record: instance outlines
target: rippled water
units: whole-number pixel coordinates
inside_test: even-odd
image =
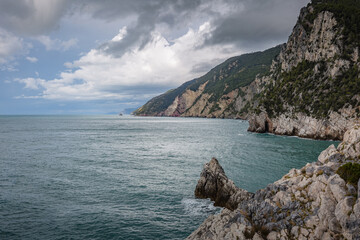
[[[236,120],[184,118],[153,118],[106,116],[1,116],[0,121],[0,239],[182,239],[189,235],[208,215],[220,211],[208,201],[194,199],[193,192],[203,165],[213,157],[217,157],[228,175],[238,186],[251,191],[255,191],[278,179],[291,168],[303,166],[307,161],[315,161],[319,153],[333,142],[306,140],[297,138],[247,133],[248,122]]]

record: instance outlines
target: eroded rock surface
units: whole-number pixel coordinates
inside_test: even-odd
[[[351,129],[355,124],[359,123],[359,119],[353,117],[355,110],[353,109],[345,109],[340,112],[342,113],[332,112],[330,113],[328,119],[319,119],[300,113],[295,114],[290,117],[285,114],[280,115],[276,117],[269,118],[267,114],[263,112],[260,114],[249,117],[249,126],[248,131],[262,133],[267,132],[279,135],[295,135],[300,137],[327,140],[325,139],[342,140],[343,136],[347,129]]]
[[[301,169],[292,169],[279,180],[258,191],[251,197],[239,199],[238,206],[235,210],[224,209],[220,214],[208,217],[187,239],[288,239],[360,239],[360,197],[359,191],[360,183],[353,185],[349,184],[336,173],[339,167],[348,162],[360,163],[360,127],[356,126],[345,133],[343,142],[339,144],[337,148],[333,145],[322,152],[316,162],[309,163]],[[217,161],[213,160],[204,167],[201,178],[212,179],[209,186],[214,186],[214,177],[219,176],[222,183],[230,182],[230,186],[234,185],[227,178],[223,178],[224,172]],[[200,179],[198,185],[204,186],[204,179]],[[207,178],[207,174],[211,174],[212,172],[216,173]],[[222,191],[217,188],[217,192]]]
[[[231,210],[235,210],[239,202],[249,199],[253,194],[246,191],[235,186],[234,182],[227,177],[223,169],[220,165],[217,159],[212,158],[210,162],[205,164],[199,180],[196,187],[195,192],[195,196],[198,198],[209,198],[216,203],[213,205],[218,206],[225,207]]]

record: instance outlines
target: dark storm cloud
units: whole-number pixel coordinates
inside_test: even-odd
[[[113,56],[120,57],[133,46],[141,48],[152,40],[151,33],[157,26],[162,24],[168,27],[170,34],[175,29],[193,27],[207,21],[211,22],[213,30],[208,36],[204,46],[231,43],[243,48],[256,47],[268,42],[276,42],[285,41],[287,36],[289,35],[298,15],[300,8],[306,5],[310,0],[176,0],[61,0],[43,1],[35,0],[31,1],[23,0],[0,0],[0,27],[21,35],[41,35],[46,34],[58,27],[60,19],[69,15],[84,14],[106,21],[112,21],[125,18],[130,16],[136,19],[127,29],[127,34],[122,41],[104,43],[98,48]]]
[[[17,0],[0,0],[0,28],[3,28],[11,32],[21,35],[28,35],[32,36],[45,34],[57,28],[60,20],[67,11],[70,6],[70,0],[39,1]]]
[[[98,9],[93,12],[94,16],[109,20],[118,17],[116,13],[116,9],[125,14],[132,12],[138,14],[138,19],[135,25],[129,28],[126,36],[121,42],[109,42],[104,44],[99,48],[107,53],[117,57],[121,56],[132,46],[145,46],[151,39],[151,32],[155,29],[156,25],[162,23],[172,27],[182,24],[185,26],[191,25],[192,21],[199,21],[197,18],[201,17],[205,21],[210,21],[214,30],[208,36],[203,46],[220,44],[234,44],[245,50],[256,50],[286,41],[295,23],[301,7],[305,7],[309,0],[233,0],[183,1],[154,0],[152,1],[132,1],[127,4],[125,9],[121,9],[124,2],[112,1],[108,1],[103,5],[98,5]],[[227,13],[222,12],[222,8],[231,10]],[[215,3],[218,9],[213,7]],[[98,1],[92,2],[97,5]]]
[[[242,1],[244,9],[240,12],[234,12],[231,14],[213,19],[212,23],[214,27],[214,29],[206,41],[205,45],[233,43],[242,48],[251,48],[268,43],[284,41],[290,33],[295,23],[300,10],[303,7],[310,1],[308,0],[271,0],[257,0],[253,1],[249,0]]]

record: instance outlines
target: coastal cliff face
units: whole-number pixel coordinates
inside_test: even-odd
[[[293,135],[305,138],[320,139],[327,140],[325,139],[340,140],[343,138],[345,131],[360,122],[353,108],[341,109],[340,113],[331,111],[328,117],[324,119],[318,119],[307,115],[303,113],[297,113],[291,116],[284,114],[271,118],[264,112],[258,115],[253,115],[248,118],[249,122],[249,126],[248,131],[262,133],[267,132],[279,135]]]
[[[346,130],[353,126],[359,120],[360,106],[360,84],[359,37],[360,19],[359,15],[360,4],[355,1],[313,1],[308,6],[302,9],[298,20],[288,41],[273,64],[269,83],[261,95],[259,104],[254,114],[249,117],[249,131],[260,132],[269,132],[282,135],[295,135],[303,137],[322,139],[336,139],[341,140]]]
[[[235,187],[230,187],[232,194],[238,196],[237,209],[226,208],[218,215],[208,217],[187,239],[271,239],[360,239],[360,131],[360,127],[356,126],[345,133],[342,143],[336,148],[332,145],[321,153],[316,162],[310,163],[300,169],[292,169],[279,180],[258,191],[254,195]],[[207,180],[207,176],[212,176],[210,182],[217,182],[213,178],[221,167],[213,159],[210,163],[206,164],[196,189],[201,188]],[[207,192],[213,193],[222,190],[216,188],[217,185],[210,184]],[[221,173],[220,181],[224,181],[224,173]],[[210,165],[215,167],[209,169]]]

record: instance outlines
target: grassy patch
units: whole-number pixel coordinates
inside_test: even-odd
[[[337,170],[337,174],[339,174],[341,178],[343,178],[346,182],[351,184],[355,186],[357,189],[357,184],[359,180],[360,176],[360,164],[356,163],[347,163],[343,165]]]

